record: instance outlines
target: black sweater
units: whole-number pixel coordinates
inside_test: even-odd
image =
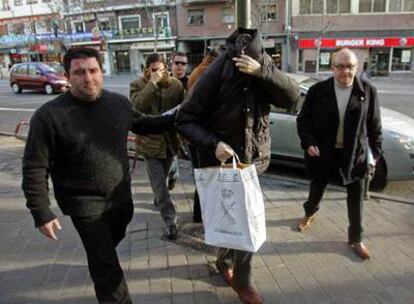
[[[65,93],[40,107],[35,113],[30,122],[30,129],[23,159],[23,188],[27,201],[27,205],[33,216],[36,227],[41,226],[56,217],[50,209],[48,185],[48,177],[50,173],[53,184],[56,200],[63,213],[72,216],[86,216],[100,214],[117,204],[132,203],[130,186],[129,165],[127,151],[127,138],[129,130],[141,135],[161,133],[172,128],[174,121],[173,115],[158,117],[151,117],[132,110],[128,99],[121,95],[104,90],[100,100],[92,104],[76,100],[70,92]]]

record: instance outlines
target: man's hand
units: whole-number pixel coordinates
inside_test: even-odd
[[[240,57],[234,57],[233,59],[236,63],[236,67],[238,67],[240,72],[245,73],[252,76],[259,76],[262,68],[260,63],[254,59],[247,55],[242,54]]]
[[[233,156],[235,152],[234,151],[230,146],[225,143],[221,141],[220,141],[217,146],[215,153],[216,158],[221,162],[224,162],[229,158]]]
[[[42,226],[38,227],[39,231],[47,237],[54,240],[58,240],[57,239],[55,232],[55,229],[60,230],[61,230],[61,226],[58,219],[57,218],[51,221],[50,221]]]
[[[312,157],[318,157],[320,156],[320,152],[317,146],[309,146],[307,150],[308,155],[310,155]]]
[[[161,69],[160,69],[154,72],[150,70],[150,81],[156,84],[161,81],[161,80],[164,76],[165,72],[166,74],[167,72],[165,68]]]

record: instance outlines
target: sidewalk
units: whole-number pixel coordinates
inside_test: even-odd
[[[254,280],[268,304],[341,304],[414,304],[414,205],[372,199],[366,202],[364,209],[365,242],[373,254],[373,260],[363,262],[352,253],[346,242],[347,223],[345,193],[332,190],[327,191],[320,211],[311,229],[302,234],[296,231],[296,223],[303,212],[301,206],[307,195],[307,186],[266,176],[260,179],[266,202],[267,232],[268,239],[254,259],[253,268]],[[153,198],[141,161],[132,174],[135,208],[135,214],[126,237],[118,249],[134,304],[222,304],[239,303],[237,296],[224,282],[214,268],[214,254],[188,233],[198,229],[190,223],[191,216],[193,185],[188,162],[182,161],[180,165],[181,178],[172,194],[178,205],[179,220],[183,231],[176,243],[161,240],[161,222],[159,212],[153,205]],[[20,161],[24,143],[11,137],[0,136],[0,304],[96,303],[86,264],[86,258],[79,239],[67,217],[61,217],[62,228],[56,242],[48,240],[35,230],[20,189],[21,177]]]

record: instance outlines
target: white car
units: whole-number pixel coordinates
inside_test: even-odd
[[[377,163],[374,177],[370,184],[371,189],[382,190],[387,184],[387,180],[410,179],[414,179],[414,119],[403,114],[381,106],[381,113],[383,137],[383,149],[384,155]],[[296,74],[290,74],[290,76],[297,80],[300,85],[301,91],[301,97],[295,107],[287,111],[273,107],[270,116],[272,144],[271,146],[272,162],[290,166],[304,166],[304,152],[301,147],[299,138],[297,134],[296,119],[304,100],[306,94],[309,88],[318,81],[308,76]]]

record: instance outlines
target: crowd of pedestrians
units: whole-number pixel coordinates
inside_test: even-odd
[[[48,238],[57,239],[61,225],[50,208],[48,182],[50,174],[56,200],[62,212],[70,217],[81,239],[86,252],[89,270],[99,303],[132,303],[116,250],[133,215],[133,205],[126,143],[129,130],[138,134],[136,144],[137,152],[143,156],[151,187],[165,227],[163,238],[174,241],[179,235],[176,207],[170,192],[173,188],[178,175],[177,155],[182,145],[188,145],[194,167],[219,166],[236,154],[243,163],[254,164],[259,174],[266,170],[270,161],[270,138],[269,115],[271,105],[288,109],[295,105],[300,97],[299,85],[290,77],[279,69],[264,49],[258,30],[238,28],[226,41],[226,49],[220,53],[211,49],[197,68],[187,77],[188,57],[179,51],[172,56],[171,72],[162,54],[153,53],[146,58],[143,75],[130,83],[130,98],[103,89],[103,72],[99,51],[87,48],[70,48],[64,56],[65,73],[71,85],[69,90],[40,107],[32,118],[23,160],[23,190],[36,227]],[[368,153],[372,152],[376,160],[381,154],[381,123],[376,90],[372,85],[356,76],[358,62],[354,53],[348,49],[342,49],[336,55],[333,66],[333,77],[313,86],[307,95],[297,121],[298,131],[305,154],[306,163],[312,178],[308,200],[304,203],[305,214],[298,224],[299,232],[309,228],[318,210],[326,185],[332,176],[339,173],[348,191],[349,244],[357,255],[366,260],[372,256],[362,241],[362,210],[363,180],[367,172]],[[216,266],[226,282],[237,294],[242,303],[255,304],[263,303],[263,299],[253,284],[251,272],[252,252],[218,247]],[[203,222],[197,191],[194,195],[193,222]]]

